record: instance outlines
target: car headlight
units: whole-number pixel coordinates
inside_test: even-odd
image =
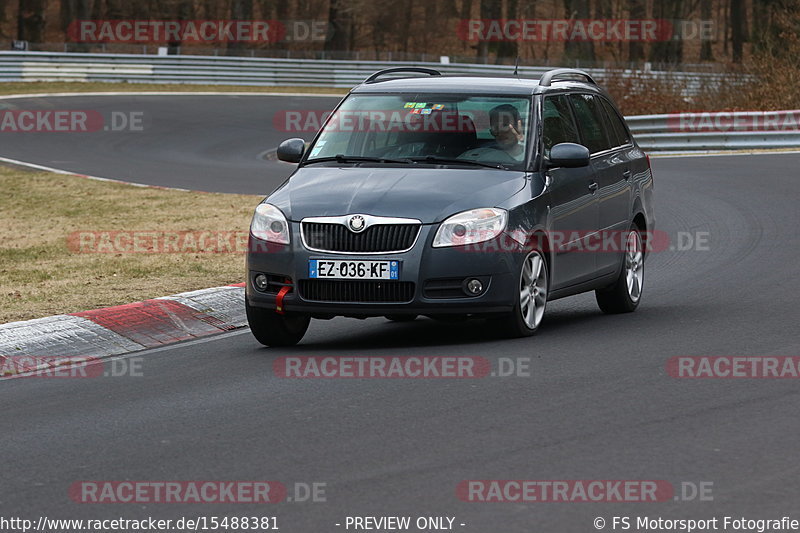
[[[250,230],[252,235],[262,240],[275,243],[284,244],[289,244],[290,240],[287,220],[283,213],[276,207],[270,204],[262,203],[257,206],[252,220]]]
[[[496,237],[506,229],[508,214],[506,210],[498,208],[482,208],[462,212],[447,218],[439,227],[433,241],[433,247],[461,246],[490,240]]]

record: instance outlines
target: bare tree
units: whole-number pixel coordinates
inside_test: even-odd
[[[231,0],[230,9],[230,18],[233,20],[253,20],[253,0]],[[226,55],[238,55],[244,47],[244,43],[239,41],[226,42]]]
[[[352,48],[354,28],[353,14],[346,0],[329,0],[328,19],[333,35],[326,41],[324,49],[327,51],[350,51]]]
[[[704,36],[704,39],[701,45],[700,56],[700,61],[712,61],[713,59],[712,41]],[[710,0],[704,1],[700,0],[700,16],[703,21],[709,21],[712,17],[712,4]]]
[[[629,62],[636,64],[644,60],[645,55],[643,42],[639,40],[630,40],[628,44],[628,58]],[[628,4],[629,18],[633,20],[641,20],[646,18],[646,8],[644,0],[628,0]]]
[[[650,55],[651,60],[655,62],[677,64],[683,62],[683,43],[681,39],[667,39],[654,42],[651,48]],[[684,0],[661,0],[654,5],[654,18],[675,21],[680,20],[684,18]]]
[[[502,57],[515,58],[519,55],[519,41],[505,40],[498,43],[497,50],[497,62],[499,63]],[[505,18],[510,19],[516,19],[518,12],[518,0],[507,0],[507,10]]]
[[[734,63],[741,63],[743,56],[743,45],[746,39],[746,24],[745,5],[743,0],[730,0],[730,13],[731,41],[732,59]]]
[[[45,16],[47,5],[47,0],[19,0],[18,7],[17,38],[20,40],[25,40],[36,43],[40,43],[44,41],[44,35],[46,19]]]
[[[587,39],[576,41],[569,40],[565,43],[564,52],[564,58],[567,62],[579,60],[588,60],[593,61],[595,57],[593,42]],[[590,18],[590,4],[589,0],[564,0],[565,17],[572,20],[577,19],[581,19],[585,20]]]

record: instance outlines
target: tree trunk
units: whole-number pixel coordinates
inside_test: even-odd
[[[507,58],[516,59],[519,54],[519,41],[501,41],[498,45],[497,49],[498,63],[500,63],[500,59],[504,57]],[[516,19],[518,15],[518,0],[507,0],[507,10],[506,19]]]
[[[702,61],[713,61],[712,39],[704,39],[701,44],[700,59]],[[704,21],[712,20],[712,6],[710,1],[700,1],[701,19]]]
[[[230,18],[233,20],[253,20],[253,0],[231,0]],[[226,55],[241,55],[246,43],[233,41],[226,43]]]
[[[639,40],[631,40],[628,44],[628,61],[634,64],[638,64],[643,61],[645,56],[643,43]],[[635,20],[641,20],[646,18],[646,8],[644,0],[628,0],[628,4],[629,18]]]
[[[743,56],[743,45],[746,38],[746,33],[745,6],[743,0],[730,0],[730,15],[732,62],[741,64]]]
[[[492,20],[500,19],[502,11],[502,0],[479,0],[480,19],[485,20],[487,19]],[[478,44],[477,49],[477,57],[479,63],[488,63],[488,56],[499,48],[496,42],[486,41],[481,40]]]
[[[18,11],[17,39],[24,40],[34,43],[40,43],[44,42],[45,21],[46,23],[45,15],[47,4],[47,0],[19,0]]]
[[[683,43],[681,39],[672,39],[664,41],[659,41],[654,43],[651,49],[651,60],[658,63],[679,64],[683,62]],[[654,17],[657,19],[680,20],[684,18],[684,5],[683,0],[663,0],[656,3]]]
[[[564,58],[566,62],[571,63],[582,60],[589,61],[593,61],[595,58],[593,42],[587,39],[576,41],[566,41],[564,49]],[[585,20],[591,18],[590,5],[589,0],[564,0],[565,15],[567,19],[580,19]]]
[[[325,44],[324,50],[328,51],[350,51],[353,37],[353,23],[352,14],[347,5],[345,0],[330,0],[328,14],[328,19],[333,35]]]

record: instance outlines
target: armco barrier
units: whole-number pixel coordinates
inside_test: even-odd
[[[384,68],[400,66],[421,66],[435,68],[446,74],[500,75],[510,76],[514,68],[507,65],[496,65],[455,63],[355,61],[209,56],[170,55],[164,56],[133,54],[95,54],[48,52],[0,52],[0,81],[117,81],[159,83],[194,83],[207,84],[320,86],[348,88],[363,81],[369,74]],[[687,95],[693,94],[702,84],[722,80],[723,74],[696,72],[652,72],[643,74],[652,77],[664,77],[679,83]],[[537,67],[519,66],[519,77],[538,78],[552,67]],[[601,69],[586,69],[602,80],[605,71]],[[615,75],[632,76],[634,71],[615,71]]]
[[[103,82],[217,84],[261,86],[313,86],[349,88],[363,81],[369,74],[385,68],[401,66],[420,66],[434,68],[446,74],[498,75],[509,76],[513,68],[506,65],[452,64],[403,62],[316,60],[211,56],[163,56],[132,54],[94,54],[47,52],[0,52],[0,81],[94,81]],[[626,117],[637,140],[643,148],[649,151],[709,150],[800,147],[800,128],[765,131],[678,131],[671,127],[672,115],[647,115]],[[724,75],[712,73],[651,71],[643,75],[662,78],[682,84],[684,95],[692,95],[704,84],[719,82]],[[552,67],[535,67],[519,66],[519,77],[537,79]],[[601,81],[607,71],[599,69],[585,69]],[[614,75],[631,76],[644,74],[631,71],[614,71]]]
[[[795,122],[795,117],[800,116],[800,111],[778,111],[776,112],[736,112],[734,121],[734,113],[693,113],[627,116],[626,120],[636,140],[643,149],[650,151],[690,151],[766,149],[787,148],[800,148],[800,122]],[[700,131],[695,131],[691,128],[681,126],[681,118],[690,124],[701,124]],[[769,126],[765,128],[764,123],[779,117]],[[720,124],[716,124],[718,117],[723,119]]]

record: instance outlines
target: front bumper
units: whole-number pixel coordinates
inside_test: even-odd
[[[309,313],[320,317],[339,316],[365,317],[392,314],[446,315],[459,314],[490,314],[510,312],[518,297],[518,271],[524,254],[516,242],[504,235],[493,241],[467,247],[432,248],[431,244],[437,225],[422,225],[418,240],[411,250],[401,253],[360,255],[317,252],[306,249],[300,241],[299,222],[291,222],[292,243],[288,245],[267,244],[252,236],[247,258],[247,275],[246,295],[249,306],[275,309],[277,295],[273,292],[264,292],[257,289],[254,283],[255,276],[260,273],[291,280],[292,290],[281,298],[284,312]],[[365,302],[319,301],[304,298],[299,286],[301,280],[308,280],[308,259],[338,259],[393,260],[402,261],[398,281],[414,283],[413,297],[404,302]],[[484,291],[478,296],[432,297],[427,282],[479,278],[484,284]]]

